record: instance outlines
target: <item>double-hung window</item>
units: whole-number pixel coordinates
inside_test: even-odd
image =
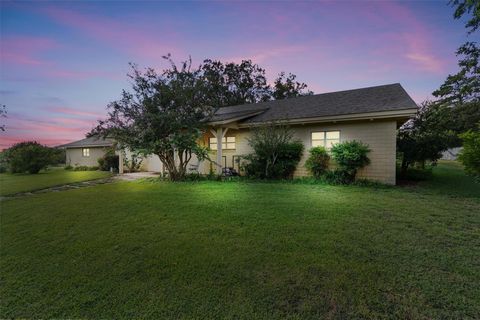
[[[89,149],[90,148],[82,148],[82,156],[84,157],[88,157],[90,156]]]
[[[222,149],[225,150],[234,150],[236,147],[235,142],[235,138],[234,136],[231,136],[227,137],[223,137],[222,142]],[[209,144],[210,150],[217,150],[217,138],[210,138],[209,140]]]
[[[311,143],[312,147],[315,147],[320,146],[324,147],[328,150],[335,144],[340,142],[340,131],[320,131],[316,132],[312,132],[311,135]]]

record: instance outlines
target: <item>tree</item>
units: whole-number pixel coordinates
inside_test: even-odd
[[[288,76],[282,71],[278,76],[274,83],[274,86],[272,94],[273,99],[278,100],[306,95],[310,95],[314,93],[311,91],[305,91],[307,87],[306,83],[301,83],[296,80],[296,75],[289,73]]]
[[[0,107],[0,118],[4,118],[8,117],[5,115],[7,114],[6,107],[7,106],[3,105],[1,106]],[[1,124],[3,125],[0,125],[0,129],[1,131],[5,131],[5,124]]]
[[[452,107],[425,100],[419,108],[415,116],[399,130],[397,141],[397,149],[401,155],[402,159],[401,170],[402,168],[402,174],[406,174],[407,169],[417,163],[423,167],[427,161],[435,162],[441,158],[442,152],[450,147],[454,146],[457,140],[456,134],[451,128],[451,119]]]
[[[460,135],[463,141],[463,148],[459,156],[459,159],[465,167],[466,172],[476,177],[480,182],[480,130],[477,131],[470,130]],[[479,130],[480,128],[480,121],[478,125]]]
[[[250,60],[242,60],[239,64],[231,62],[225,64],[219,61],[207,59],[203,63],[201,68],[205,82],[207,95],[211,98],[212,105],[215,107],[220,107],[254,103],[271,100],[271,95],[270,88],[266,80],[265,70]]]
[[[466,28],[469,29],[468,32],[470,34],[477,30],[480,26],[480,1],[476,0],[452,0],[448,3],[455,8],[454,17],[455,19],[459,19],[465,15],[472,15],[468,20],[465,25]]]
[[[478,100],[480,97],[480,67],[479,63],[480,51],[480,47],[474,42],[467,42],[458,49],[456,53],[457,55],[462,57],[458,63],[460,71],[453,75],[449,75],[445,81],[438,90],[434,91],[433,95],[441,99],[442,102],[452,104],[460,104],[467,102]]]
[[[456,51],[456,55],[461,57],[458,63],[460,71],[453,75],[449,75],[445,81],[438,90],[434,91],[433,95],[439,98],[444,102],[451,104],[460,104],[466,101],[478,100],[480,97],[480,68],[479,64],[480,48],[476,42],[466,42]],[[480,26],[480,0],[452,0],[448,3],[455,8],[454,15],[454,19],[459,19],[466,15],[470,15],[465,25],[469,35],[475,32]]]
[[[34,141],[30,141],[26,142],[21,142],[16,144],[4,151],[5,160],[9,168],[12,173],[23,173],[27,172],[33,174],[37,174],[41,170],[46,168],[52,161],[52,150],[48,147],[40,144]]]
[[[170,63],[170,67],[159,74],[150,67],[143,72],[139,70],[137,66],[132,64],[132,72],[129,76],[132,81],[132,88],[133,92],[123,91],[121,99],[108,104],[108,118],[100,122],[91,134],[99,134],[113,138],[123,147],[146,154],[154,154],[158,156],[168,171],[169,178],[174,181],[183,179],[186,173],[186,166],[194,154],[202,160],[206,155],[206,149],[200,147],[197,143],[204,127],[204,120],[212,114],[213,110],[210,106],[210,101],[205,93],[206,84],[202,76],[202,68],[192,69],[191,59],[182,63],[178,68],[169,56],[162,57]]]

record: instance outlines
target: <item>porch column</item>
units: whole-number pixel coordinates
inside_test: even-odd
[[[123,161],[124,163],[123,158],[123,149],[120,149],[119,152],[119,174],[123,174],[124,172]]]
[[[216,163],[217,161],[216,171],[218,175],[221,175],[222,173],[222,147],[223,133],[223,129],[220,127],[218,127],[216,132],[217,144],[217,156]]]

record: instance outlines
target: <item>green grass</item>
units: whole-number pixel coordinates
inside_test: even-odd
[[[0,318],[151,318],[323,319],[367,318],[430,319],[456,319],[477,318],[480,314],[480,199],[468,191],[451,196],[435,183],[412,188],[402,187],[382,188],[263,183],[175,183],[142,181],[118,183],[7,200],[1,203]],[[444,180],[444,175],[462,176],[462,171],[441,165],[435,173],[436,179]],[[450,184],[450,191],[458,187]]]
[[[434,170],[435,174],[432,179],[419,183],[419,187],[420,187],[429,191],[452,196],[467,197],[473,197],[480,198],[480,185],[473,180],[472,178],[463,173],[463,166],[459,163],[455,161],[440,161],[438,166]]]
[[[12,174],[4,173],[0,174],[0,196],[15,194],[15,193],[31,191],[59,185],[103,178],[110,176],[110,172],[96,171],[69,171],[62,168],[53,168],[47,171],[43,171],[37,174]]]

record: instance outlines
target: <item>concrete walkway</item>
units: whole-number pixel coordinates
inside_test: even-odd
[[[119,180],[132,181],[145,178],[156,178],[160,177],[160,174],[159,173],[149,172],[135,172],[133,173],[128,173],[120,174],[115,176],[115,179]]]

